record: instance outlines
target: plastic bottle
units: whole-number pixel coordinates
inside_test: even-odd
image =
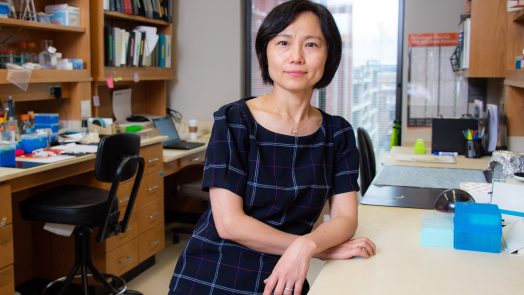
[[[23,114],[20,116],[21,122],[21,134],[25,134],[32,133],[33,131],[33,126],[31,125],[30,118],[28,114]]]
[[[0,117],[0,142],[4,139],[5,135],[4,136],[5,130],[5,119],[2,117]]]

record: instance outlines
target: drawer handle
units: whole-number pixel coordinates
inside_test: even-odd
[[[0,221],[0,227],[2,227],[6,225],[7,223],[7,217],[2,217]]]
[[[158,159],[160,158],[156,157],[148,160],[148,164],[152,164],[160,160]]]
[[[124,233],[126,233],[132,230],[134,228],[130,226],[129,225]]]
[[[127,256],[123,258],[117,262],[118,264],[122,265],[127,264],[132,261],[132,257],[131,256]]]
[[[160,244],[160,240],[156,240],[150,243],[151,248],[152,247],[155,247]]]
[[[150,221],[151,220],[156,219],[160,214],[161,213],[157,211],[157,212],[154,213],[148,217]]]
[[[197,156],[191,159],[192,162],[199,161],[200,160],[200,156]]]
[[[126,198],[126,199],[119,200],[119,202],[120,204],[127,203],[129,202],[130,198]]]
[[[158,190],[160,187],[159,185],[153,185],[149,187],[148,186],[148,191],[150,192]]]

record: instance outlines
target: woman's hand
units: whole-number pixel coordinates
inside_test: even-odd
[[[299,237],[290,245],[281,257],[269,277],[264,280],[265,286],[263,295],[269,295],[273,294],[278,295],[298,295],[302,294],[302,288],[308,271],[310,260],[313,256],[316,248],[316,245],[310,240],[304,237]]]
[[[356,237],[358,238],[353,238],[341,244],[331,248],[325,250],[317,255],[316,257],[322,260],[341,260],[348,259],[354,257],[358,257],[369,258],[376,254],[376,246],[371,240],[366,237]]]

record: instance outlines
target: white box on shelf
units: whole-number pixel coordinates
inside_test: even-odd
[[[47,5],[45,8],[45,12],[51,14],[51,23],[56,24],[67,26],[80,26],[80,9],[77,7],[70,6],[66,4],[58,4],[56,5]]]

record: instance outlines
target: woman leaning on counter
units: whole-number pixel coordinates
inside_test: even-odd
[[[292,0],[277,6],[266,17],[257,34],[256,51],[264,81],[272,86],[272,91],[266,95],[242,99],[221,107],[214,115],[214,124],[205,162],[203,189],[210,192],[210,208],[200,219],[185,249],[178,260],[169,288],[169,294],[306,294],[309,288],[306,277],[311,258],[330,259],[346,259],[357,256],[368,258],[376,252],[375,244],[366,237],[353,237],[357,227],[358,153],[352,126],[342,117],[330,115],[312,106],[311,99],[314,90],[325,87],[330,83],[338,67],[341,57],[341,37],[332,15],[324,6],[305,0]],[[311,231],[327,200],[331,203],[331,219]]]

